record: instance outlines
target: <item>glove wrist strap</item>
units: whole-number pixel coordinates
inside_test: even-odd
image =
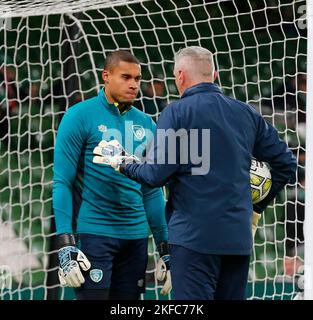
[[[126,175],[125,171],[126,167],[126,165],[125,161],[122,161],[122,162],[119,167],[119,172],[125,175]]]
[[[167,255],[169,254],[169,250],[168,243],[166,242],[162,242],[157,246],[160,257],[165,256],[163,255]]]
[[[72,234],[61,234],[57,236],[57,240],[58,248],[61,248],[65,246],[76,246],[75,236]]]

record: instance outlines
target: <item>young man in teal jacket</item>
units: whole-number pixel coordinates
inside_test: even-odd
[[[60,262],[59,277],[62,285],[76,288],[77,299],[138,299],[145,288],[145,275],[147,260],[148,226],[149,224],[161,257],[166,261],[168,235],[164,212],[165,203],[161,189],[144,186],[116,172],[110,167],[92,163],[93,151],[100,141],[109,141],[115,138],[131,154],[144,154],[146,145],[153,136],[155,125],[151,118],[132,106],[140,87],[141,71],[139,61],[127,51],[115,51],[107,57],[102,75],[105,86],[97,96],[72,106],[65,114],[59,126],[54,153],[53,206],[55,217],[59,249],[58,253]],[[163,289],[163,293],[168,293],[171,287],[168,281]]]

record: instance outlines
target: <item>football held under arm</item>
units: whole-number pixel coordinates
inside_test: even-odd
[[[288,183],[294,183],[296,176],[297,163],[295,158],[288,146],[284,141],[279,138],[277,130],[270,124],[269,124],[259,115],[257,137],[254,148],[253,155],[258,160],[267,162],[271,166],[272,185],[269,193],[267,197],[253,206],[254,210],[258,213],[261,213],[276,196],[281,189]]]

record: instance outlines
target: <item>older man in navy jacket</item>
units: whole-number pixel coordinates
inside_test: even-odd
[[[285,142],[280,139],[276,129],[265,121],[251,106],[224,95],[219,87],[213,83],[215,74],[213,56],[209,50],[199,47],[187,47],[179,51],[175,56],[174,76],[181,99],[172,103],[164,109],[157,124],[157,133],[146,163],[122,165],[118,169],[130,178],[153,187],[159,187],[168,183],[170,193],[167,205],[167,211],[171,216],[169,223],[170,264],[165,261],[166,266],[171,268],[174,299],[244,299],[247,282],[250,256],[253,244],[253,236],[251,231],[252,217],[261,213],[287,183],[294,182],[297,164],[295,159]],[[249,173],[252,156],[271,165],[272,185],[269,195],[258,204],[252,205]],[[170,134],[164,136],[157,134],[168,130],[176,133],[183,130],[181,143],[174,148],[170,147]],[[202,154],[202,163],[193,161],[195,150]],[[182,151],[189,147],[189,155],[182,157]]]

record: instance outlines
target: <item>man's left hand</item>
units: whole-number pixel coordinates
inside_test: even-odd
[[[172,289],[171,277],[170,268],[170,256],[167,242],[161,242],[158,246],[158,250],[160,257],[157,263],[156,270],[156,276],[157,280],[162,281],[164,281],[164,283],[160,293],[163,295],[165,295],[169,294]]]

